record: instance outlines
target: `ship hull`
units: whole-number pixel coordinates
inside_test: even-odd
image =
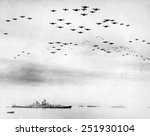
[[[30,106],[32,107],[28,106],[20,106],[14,105],[16,106],[12,106],[12,108],[36,108],[49,109],[69,109],[73,107],[71,106],[50,106],[38,107],[34,107]]]
[[[14,111],[9,111],[6,113],[10,114],[14,114]]]

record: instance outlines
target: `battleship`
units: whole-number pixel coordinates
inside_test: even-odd
[[[36,101],[33,103],[29,105],[21,105],[23,106],[17,105],[12,105],[12,108],[40,108],[47,109],[45,108],[59,109],[69,109],[73,107],[70,105],[62,105],[58,104],[60,105],[55,105],[47,103],[48,102],[44,99],[41,103],[37,101]]]

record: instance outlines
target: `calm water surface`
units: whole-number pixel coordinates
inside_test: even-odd
[[[124,119],[128,118],[135,119],[139,119],[150,118],[150,108],[143,107],[143,108],[121,108],[100,107],[95,107],[97,108],[91,107],[80,107],[74,106],[70,109],[27,109],[21,108],[23,109],[14,108],[16,109],[8,108],[0,108],[0,118],[3,119],[108,119],[120,118]],[[13,114],[8,114],[7,112],[9,111],[15,111],[15,113]]]

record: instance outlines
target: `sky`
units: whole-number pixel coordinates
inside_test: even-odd
[[[150,43],[150,32],[148,28],[150,27],[150,0],[74,0],[20,0],[1,0],[0,3],[0,94],[0,105],[10,105],[15,103],[28,104],[32,102],[36,99],[41,100],[45,98],[50,102],[55,103],[73,104],[77,105],[82,104],[109,105],[123,104],[128,106],[137,104],[147,106],[150,104],[149,98],[150,94],[148,90],[150,89],[149,83],[150,81],[150,61],[141,59],[150,57]],[[58,41],[65,43],[73,43],[66,46],[64,46],[61,51],[54,54],[50,53],[54,50],[48,42],[56,42]],[[113,19],[117,22],[126,24],[123,26],[117,25],[112,25],[110,21],[105,23],[110,26],[106,28],[96,25],[97,22],[101,22],[105,19]],[[91,8],[87,11],[85,11],[88,15],[84,17],[79,14],[85,12],[76,12],[71,9],[77,8],[81,9],[82,5],[87,5]],[[72,28],[83,31],[77,27],[81,25],[92,30],[88,31],[84,31],[83,35],[69,30]],[[111,51],[111,53],[107,53],[99,50],[92,51],[93,45],[97,45],[101,48]],[[111,46],[103,43],[104,40],[115,43],[115,44]],[[100,8],[100,10],[93,14],[91,12],[92,8]],[[50,25],[49,22],[57,22],[54,26]],[[66,22],[72,22],[70,26],[65,25]],[[63,11],[62,8],[68,8],[70,11]],[[63,26],[64,28],[58,30],[57,26]],[[65,20],[61,22],[57,21],[61,18]],[[118,48],[120,52],[116,52],[114,48]],[[56,12],[51,12],[52,9],[56,9]],[[131,27],[125,27],[128,23]],[[131,55],[122,56],[127,53]],[[19,18],[23,15],[26,18]],[[17,18],[17,20],[12,20],[12,18]],[[10,22],[6,22],[6,20],[11,20]],[[8,33],[8,35],[4,35],[4,33]],[[134,40],[138,37],[138,41]],[[132,43],[128,43],[131,39]],[[143,44],[142,40],[146,40]],[[28,19],[30,16],[32,19]]]

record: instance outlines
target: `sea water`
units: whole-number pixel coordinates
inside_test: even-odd
[[[150,108],[145,107],[135,108],[132,107],[128,108],[129,107],[121,108],[102,107],[82,107],[74,106],[70,109],[39,109],[41,108],[36,109],[32,108],[33,109],[25,108],[0,108],[0,118],[3,119],[143,119],[150,118]],[[7,112],[9,111],[13,111],[16,113],[12,114],[8,114]]]

